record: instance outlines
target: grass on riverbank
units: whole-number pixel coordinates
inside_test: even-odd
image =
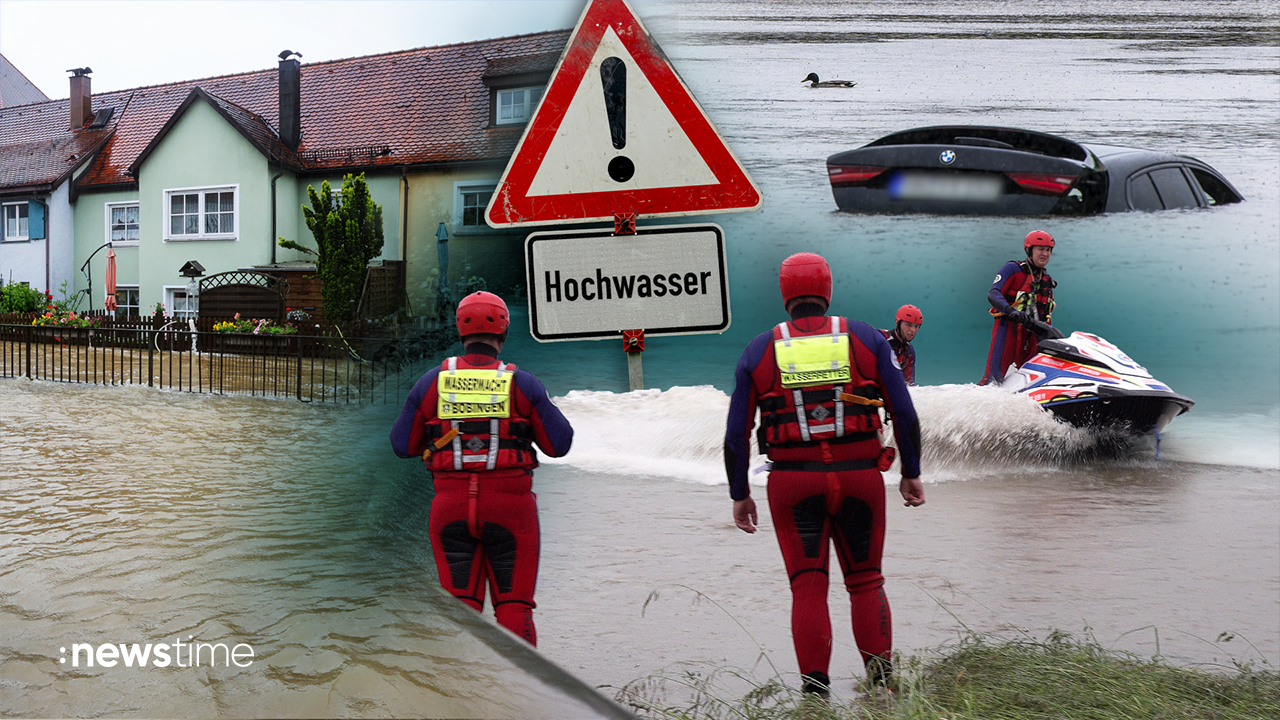
[[[840,697],[839,688],[827,702],[805,697],[778,678],[759,684],[744,673],[723,669],[650,677],[629,684],[618,693],[618,700],[642,717],[681,720],[1023,720],[1272,720],[1280,716],[1280,673],[1237,663],[1230,672],[1214,672],[1174,667],[1164,663],[1106,649],[1091,641],[1079,641],[1056,631],[1045,640],[996,641],[972,636],[931,656],[899,659],[901,686],[896,696],[888,698],[862,693],[856,698]]]

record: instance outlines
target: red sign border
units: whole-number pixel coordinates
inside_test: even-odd
[[[592,0],[583,13],[548,87],[496,189],[485,216],[491,228],[609,220],[617,213],[630,211],[646,218],[755,210],[762,205],[761,193],[625,0]],[[717,179],[717,184],[665,188],[564,194],[529,197],[527,193],[537,173],[608,27],[612,27],[643,73]]]

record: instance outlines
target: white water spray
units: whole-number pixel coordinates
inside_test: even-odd
[[[1111,433],[1085,430],[1060,422],[1027,397],[993,386],[965,384],[915,387],[910,390],[920,420],[923,446],[922,475],[926,482],[963,480],[1012,471],[1045,471],[1105,458],[1145,457],[1152,444]],[[564,458],[543,460],[615,475],[662,477],[706,485],[724,484],[723,443],[730,396],[707,385],[620,393],[601,391],[573,391],[554,400],[576,428],[572,451]],[[1231,442],[1231,438],[1266,435],[1235,426],[1231,419],[1179,418],[1165,433],[1164,456],[1168,461],[1277,467],[1276,442]],[[753,437],[751,463],[754,469],[762,465]],[[898,482],[897,463],[885,476],[887,484]],[[752,485],[764,485],[767,475],[752,472]],[[1276,418],[1262,416],[1260,425],[1276,428]]]

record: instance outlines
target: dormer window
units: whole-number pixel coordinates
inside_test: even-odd
[[[519,88],[501,89],[496,91],[497,110],[496,121],[498,125],[527,123],[542,95],[543,86],[529,86]]]
[[[550,79],[560,53],[545,53],[537,55],[495,58],[488,60],[481,82],[489,89],[490,102],[488,127],[496,127],[526,124],[530,121]]]

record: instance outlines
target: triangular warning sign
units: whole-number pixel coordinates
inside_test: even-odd
[[[585,10],[486,210],[486,221],[492,228],[609,220],[617,213],[635,213],[643,217],[707,214],[753,210],[761,206],[760,192],[627,3],[622,0],[592,0]]]

